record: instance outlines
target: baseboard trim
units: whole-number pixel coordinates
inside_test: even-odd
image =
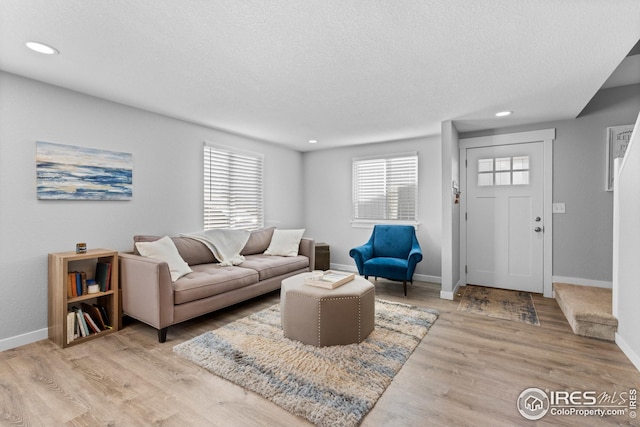
[[[612,288],[612,281],[604,281],[588,279],[570,277],[558,276],[552,276],[552,282],[557,283],[563,283],[575,285],[579,285],[597,287],[608,288]]]
[[[615,342],[622,351],[629,359],[636,368],[640,371],[640,355],[636,354],[633,350],[626,342],[620,334],[616,333],[615,336]]]
[[[425,282],[441,284],[441,277],[437,276],[433,276],[421,274],[414,274],[413,278],[418,281]],[[357,273],[357,268],[353,265],[346,265],[331,263],[329,268],[340,271],[352,272]]]
[[[330,263],[330,268],[334,270],[350,272],[357,273],[357,268],[353,265],[345,265],[333,263]]]
[[[419,281],[432,283],[441,284],[442,282],[442,278],[438,276],[425,275],[421,274],[414,274],[414,279]]]
[[[443,299],[450,300],[454,300],[459,288],[461,285],[461,281],[459,280],[454,287],[452,292],[444,291],[441,290],[440,294],[440,298]]]
[[[455,294],[454,292],[442,291],[441,289],[440,294],[440,299],[450,300],[454,300],[454,296]]]
[[[48,338],[48,328],[44,328],[42,329],[11,337],[0,340],[0,351],[3,351],[18,347]]]

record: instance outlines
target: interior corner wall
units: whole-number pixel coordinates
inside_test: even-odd
[[[453,187],[454,181],[459,188],[460,179],[459,168],[459,139],[457,130],[451,121],[442,122],[442,187],[441,191],[442,205],[442,277],[441,298],[452,300],[460,280],[460,205],[456,203]]]
[[[47,253],[75,250],[75,242],[86,242],[89,248],[104,247],[122,251],[131,249],[133,234],[173,234],[201,230],[203,226],[203,171],[202,154],[204,141],[261,153],[265,155],[265,225],[296,228],[304,226],[302,199],[304,195],[302,181],[302,154],[276,145],[220,131],[104,100],[0,71],[0,269],[3,279],[0,285],[0,350],[47,337]],[[36,199],[35,141],[41,141],[133,153],[133,199],[129,201],[61,201]]]
[[[418,211],[420,225],[417,230],[417,237],[423,251],[423,261],[418,264],[415,271],[416,279],[440,283],[441,277],[441,165],[440,136],[427,137],[405,140],[366,144],[304,153],[305,213],[307,234],[318,241],[329,243],[332,268],[348,269],[355,271],[355,263],[349,255],[349,249],[367,242],[371,234],[371,228],[356,228],[352,226],[352,158],[359,157],[418,151],[419,202]]]
[[[611,191],[605,191],[606,175],[606,127],[633,124],[640,109],[640,84],[599,90],[577,119],[573,119],[460,134],[460,138],[493,135],[550,128],[556,128],[556,138],[553,144],[553,203],[565,202],[566,214],[553,214],[553,280],[570,280],[578,284],[594,284],[610,288],[612,280],[612,262],[613,196]]]

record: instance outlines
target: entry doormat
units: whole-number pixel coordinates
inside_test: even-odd
[[[518,321],[533,325],[539,326],[540,324],[531,294],[527,292],[509,290],[478,286],[467,285],[458,307],[458,311],[473,313],[506,320]]]
[[[271,307],[175,346],[174,352],[217,375],[264,397],[290,412],[302,417],[319,426],[357,426],[376,402],[436,320],[439,314],[434,310],[376,299],[375,329],[362,343],[341,346],[317,347],[284,338],[281,326],[279,303]]]

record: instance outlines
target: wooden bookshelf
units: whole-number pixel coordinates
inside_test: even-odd
[[[66,347],[88,341],[117,331],[119,327],[118,251],[106,249],[90,249],[80,255],[74,251],[57,253],[49,253],[48,258],[48,338],[61,347]],[[67,331],[67,313],[75,306],[79,307],[81,303],[97,304],[105,307],[111,324],[111,329],[103,330],[97,333],[93,333],[87,336],[68,340]],[[68,297],[68,287],[67,283],[69,272],[78,271],[84,271],[88,279],[95,279],[96,266],[100,262],[107,262],[111,264],[111,268],[109,288],[106,292],[100,292],[72,297]]]

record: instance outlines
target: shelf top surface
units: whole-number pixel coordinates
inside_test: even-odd
[[[117,255],[118,251],[110,249],[97,248],[95,249],[89,249],[84,253],[76,253],[76,251],[72,251],[53,253],[49,254],[54,256],[66,258],[89,258],[105,256],[110,256]]]

